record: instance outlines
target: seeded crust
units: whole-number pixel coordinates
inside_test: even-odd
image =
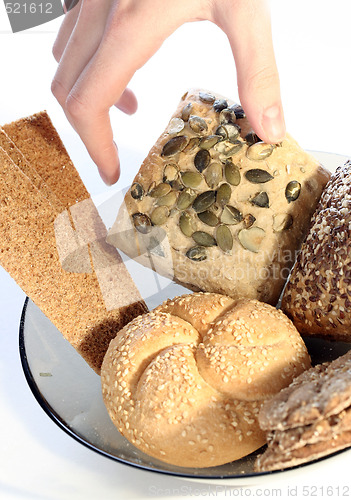
[[[265,441],[265,433],[259,427],[257,419],[259,410],[265,399],[272,396],[310,366],[310,359],[301,337],[288,319],[273,307],[254,300],[237,301],[219,294],[198,292],[167,301],[153,311],[131,321],[110,344],[102,365],[101,378],[103,398],[112,421],[123,435],[140,450],[165,462],[184,467],[209,467],[226,463],[247,455],[262,446]]]
[[[256,460],[255,469],[259,471],[272,470],[298,465],[328,455],[351,445],[351,351],[350,351],[332,362],[319,365],[305,372],[294,380],[291,385],[263,404],[259,414],[259,424],[262,429],[267,431],[268,449]]]
[[[317,365],[296,378],[291,385],[283,390],[263,406],[260,416],[260,426],[265,430],[283,430],[307,424],[311,424],[315,421],[335,415],[351,405],[351,350],[344,355],[329,363]]]
[[[0,148],[1,187],[0,222],[0,263],[10,274],[24,291],[41,309],[94,370],[99,373],[103,357],[110,341],[120,329],[134,317],[146,311],[146,307],[117,251],[105,242],[106,230],[56,131],[46,113],[40,113],[5,126],[0,132],[0,142],[9,153]],[[58,253],[60,242],[66,244],[67,256],[66,261]],[[83,232],[90,228],[94,228],[88,235]],[[67,224],[61,223],[65,215]],[[40,175],[45,173],[45,182]]]
[[[282,307],[286,314],[291,318],[302,335],[315,336],[347,342],[351,342],[351,234],[350,229],[351,215],[351,162],[347,161],[344,165],[338,168],[323,192],[320,202],[312,219],[309,233],[303,245],[285,290],[282,302]]]
[[[206,260],[194,261],[186,256],[187,251],[197,245],[191,236],[185,236],[179,227],[180,217],[183,211],[170,206],[170,215],[164,223],[153,227],[149,234],[142,234],[135,229],[132,215],[138,213],[151,215],[158,200],[146,194],[139,200],[134,199],[129,190],[115,222],[108,235],[108,241],[146,266],[152,266],[160,273],[191,289],[222,293],[237,299],[242,297],[255,299],[276,305],[299,248],[308,231],[310,219],[316,207],[322,191],[331,176],[317,161],[299,147],[289,134],[279,147],[274,148],[273,153],[263,161],[249,160],[247,156],[248,146],[243,137],[252,129],[246,118],[239,118],[235,121],[241,128],[240,142],[244,146],[230,158],[239,168],[241,179],[239,186],[231,185],[232,193],[228,204],[239,210],[244,217],[250,214],[256,219],[251,227],[246,228],[247,218],[237,224],[228,225],[234,239],[231,251],[225,252],[218,245],[205,248]],[[191,90],[183,96],[168,126],[152,148],[135,178],[133,183],[139,183],[147,194],[150,185],[162,183],[165,164],[176,164],[180,171],[198,172],[194,164],[195,153],[201,150],[197,147],[190,154],[182,153],[162,158],[161,153],[164,145],[176,134],[168,133],[175,118],[179,119],[185,106],[192,103],[192,114],[205,119],[208,129],[201,136],[214,134],[219,124],[219,113],[214,110],[213,105],[202,101],[198,90]],[[217,227],[211,227],[200,220],[191,207],[184,211],[192,218],[193,231],[204,231],[217,239]],[[271,180],[259,184],[247,181],[245,174],[252,169],[264,170]],[[287,202],[285,191],[289,181],[298,181],[301,185],[300,196],[294,201]],[[250,201],[258,192],[267,192],[269,196],[269,208],[263,208],[255,205]],[[254,251],[249,250],[239,241],[239,230],[249,231],[254,228],[261,228],[261,234],[241,233],[253,243]],[[286,230],[273,229],[275,217],[292,217],[292,225]],[[195,137],[195,133],[186,121],[184,130],[177,134]],[[198,194],[210,190],[204,179],[194,193]],[[211,150],[212,162],[221,163],[214,146]],[[260,243],[260,234],[265,235]],[[208,167],[203,172],[204,176]]]

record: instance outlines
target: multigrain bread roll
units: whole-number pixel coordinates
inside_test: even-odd
[[[186,467],[208,467],[223,464],[243,457],[262,446],[265,442],[264,433],[258,426],[257,417],[261,404],[287,385],[299,374],[310,367],[310,359],[300,335],[285,315],[271,306],[254,300],[236,301],[224,295],[201,292],[169,300],[153,311],[130,322],[111,343],[104,359],[101,372],[103,398],[112,421],[123,435],[140,450],[165,462]]]
[[[169,124],[144,161],[126,197],[117,219],[108,236],[108,241],[139,261],[191,289],[223,293],[235,298],[246,297],[276,304],[300,246],[308,230],[309,223],[329,174],[312,156],[303,151],[289,135],[280,145],[263,144],[252,131],[241,107],[202,91],[189,91],[183,97]]]
[[[325,189],[311,223],[311,227],[285,289],[282,302],[282,309],[290,317],[302,335],[323,337],[335,340],[351,342],[351,231],[350,227],[351,219],[351,164],[349,160],[344,166],[340,166],[332,177]]]

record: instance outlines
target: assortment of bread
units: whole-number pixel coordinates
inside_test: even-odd
[[[188,467],[208,467],[222,464],[244,457],[265,444],[265,435],[258,425],[257,418],[261,404],[291,382],[299,374],[310,366],[309,356],[299,333],[282,312],[267,304],[247,299],[237,301],[223,295],[199,292],[169,300],[154,310],[131,321],[110,344],[102,366],[101,375],[103,398],[111,418],[122,434],[138,448],[152,456],[171,464]]]
[[[0,263],[101,377],[103,398],[110,417],[121,433],[138,449],[166,463],[187,467],[210,467],[233,461],[252,453],[268,442],[268,447],[255,463],[256,471],[276,470],[303,463],[351,445],[351,354],[347,354],[331,363],[311,367],[310,358],[301,335],[316,335],[335,340],[350,341],[351,273],[349,258],[349,211],[351,203],[350,161],[332,176],[288,135],[280,145],[263,144],[252,131],[242,108],[219,96],[200,90],[186,92],[166,129],[143,162],[109,233],[102,221],[46,112],[0,127]],[[134,258],[196,292],[169,300],[152,311],[147,309],[115,246]],[[281,311],[271,306],[277,303],[285,284]],[[298,256],[290,278],[288,274]]]
[[[289,134],[282,143],[274,146],[264,143],[253,133],[243,110],[239,105],[207,92],[195,90],[186,93],[181,100],[166,129],[149,152],[125,197],[125,201],[108,236],[108,241],[133,258],[193,290],[203,290],[225,294],[235,298],[252,298],[276,305],[299,248],[308,230],[311,217],[330,174],[310,155],[303,151]]]

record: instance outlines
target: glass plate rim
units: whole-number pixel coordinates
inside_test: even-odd
[[[89,449],[104,457],[121,464],[129,466],[137,469],[173,477],[186,479],[211,481],[218,480],[238,480],[271,476],[275,476],[297,470],[301,468],[306,469],[307,467],[331,458],[348,450],[347,448],[306,463],[279,470],[266,471],[262,472],[254,472],[241,475],[236,474],[224,476],[219,474],[210,476],[201,474],[197,475],[148,467],[146,465],[134,463],[128,460],[116,456],[96,446],[76,433],[60,416],[47,400],[44,395],[40,392],[30,368],[25,347],[25,338],[24,329],[28,304],[31,298],[26,297],[23,306],[20,320],[19,331],[19,349],[20,359],[25,378],[32,393],[37,402],[49,418],[63,431],[77,442]]]

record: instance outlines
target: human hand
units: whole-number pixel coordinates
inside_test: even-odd
[[[68,119],[83,141],[92,159],[98,167],[101,176],[108,185],[118,181],[120,170],[117,147],[113,140],[113,135],[109,117],[109,110],[114,105],[127,114],[133,114],[137,108],[136,96],[126,87],[134,74],[157,51],[165,39],[185,22],[200,20],[210,20],[219,26],[227,35],[232,49],[237,70],[237,78],[240,101],[254,130],[263,141],[271,143],[278,142],[286,135],[280,93],[279,79],[273,49],[269,11],[266,0],[172,0],[79,0],[78,4],[66,14],[53,48],[53,55],[59,63],[52,85],[52,92],[61,105]]]

